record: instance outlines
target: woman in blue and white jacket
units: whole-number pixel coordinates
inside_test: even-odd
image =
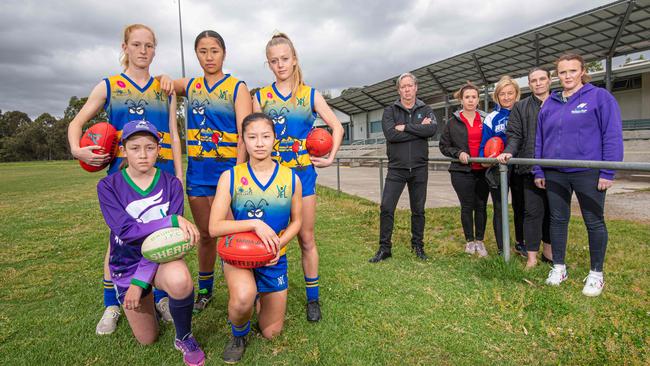
[[[503,146],[506,146],[506,129],[511,109],[520,98],[520,90],[516,81],[509,76],[503,76],[497,83],[492,98],[497,104],[496,108],[485,118],[482,133],[482,138],[479,150],[479,157],[497,157],[495,156],[485,156],[484,151],[485,146],[488,140],[495,136],[501,138],[503,142]],[[490,187],[490,194],[492,201],[494,210],[493,217],[493,227],[499,253],[503,250],[501,206],[501,194],[499,184],[498,171],[498,167],[494,166],[486,172],[486,177]],[[523,240],[523,219],[524,215],[523,194],[523,181],[517,180],[510,180],[509,184],[512,194],[512,203],[514,214],[516,244],[514,249],[525,257],[526,255]]]

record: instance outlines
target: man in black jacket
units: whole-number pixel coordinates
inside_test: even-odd
[[[381,205],[380,224],[380,248],[370,262],[375,263],[391,257],[391,242],[394,220],[394,211],[405,185],[408,185],[411,213],[411,246],[417,257],[423,260],[428,259],[423,248],[423,239],[425,219],[424,208],[425,204],[428,178],[428,139],[435,134],[437,125],[432,109],[416,97],[417,93],[417,78],[410,73],[404,73],[398,77],[396,84],[400,98],[393,104],[385,108],[382,119],[382,127],[386,140],[388,161],[388,169],[384,187]]]
[[[502,153],[496,158],[502,163],[506,163],[511,157],[522,158],[534,158],[536,132],[539,112],[543,103],[549,97],[550,81],[550,73],[546,70],[539,68],[533,68],[528,75],[528,81],[532,95],[518,102],[514,107],[510,115],[506,132],[507,138],[507,145]],[[527,257],[527,268],[533,268],[537,263],[537,255],[540,245],[540,241],[544,242],[542,260],[546,262],[552,262],[550,244],[548,203],[545,191],[536,187],[534,183],[534,178],[529,165],[516,165],[512,179],[523,181],[524,195],[524,241],[526,245]]]

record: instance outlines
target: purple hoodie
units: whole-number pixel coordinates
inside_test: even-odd
[[[623,161],[623,146],[621,113],[617,101],[606,89],[596,87],[591,84],[587,83],[567,100],[563,100],[561,91],[551,93],[550,97],[544,102],[539,114],[536,133],[535,158],[552,159],[608,161]],[[614,170],[600,169],[600,178],[614,180]],[[559,168],[546,167],[543,169],[553,169],[563,172],[575,172],[588,170],[590,168]],[[544,172],[541,166],[535,165],[532,170],[536,178],[544,178]]]

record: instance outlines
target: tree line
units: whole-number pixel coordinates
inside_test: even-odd
[[[59,119],[45,112],[33,120],[25,113],[20,111],[10,111],[4,112],[0,110],[0,162],[28,161],[39,160],[68,160],[73,159],[67,141],[67,129],[70,122],[76,115],[88,99],[74,96],[70,98],[69,103],[64,112],[63,117]],[[182,102],[179,102],[177,119],[182,142],[184,145],[184,115]],[[84,131],[95,123],[108,120],[106,113],[102,110],[99,114],[84,125]]]

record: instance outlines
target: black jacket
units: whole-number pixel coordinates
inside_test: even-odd
[[[403,106],[399,99],[395,103],[385,108],[382,119],[382,127],[384,135],[386,139],[388,161],[388,168],[394,168],[409,169],[426,166],[428,162],[428,138],[432,137],[436,131],[437,125],[433,110],[421,100],[417,99],[414,107],[410,110]],[[395,125],[405,124],[405,129],[403,132],[395,129]],[[428,117],[432,119],[431,124],[422,124],[422,120]]]
[[[532,95],[515,104],[509,117],[508,124],[506,131],[507,139],[507,145],[504,150],[504,153],[510,153],[516,158],[533,158],[535,151],[536,130],[537,126],[538,115],[543,101]],[[531,166],[527,165],[516,165],[514,171],[518,174],[526,174],[531,173]]]
[[[439,147],[442,154],[448,157],[454,158],[458,158],[461,152],[470,153],[468,141],[468,131],[466,126],[460,116],[460,110],[453,113],[443,131],[439,143]],[[449,167],[449,171],[456,171],[471,172],[471,164],[463,164],[456,162],[452,162]],[[477,110],[481,119],[482,124],[486,116],[486,115],[483,111]]]

